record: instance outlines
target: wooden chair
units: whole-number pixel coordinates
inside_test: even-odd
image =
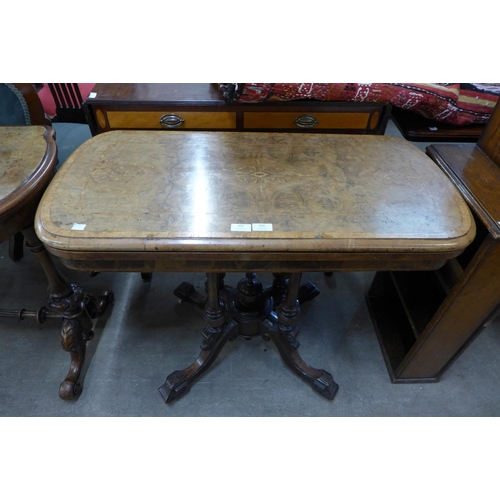
[[[34,85],[30,83],[2,83],[0,86],[0,125],[14,126],[17,125],[51,125],[50,121],[46,116],[41,102],[38,96]]]
[[[83,99],[78,84],[74,83],[47,83],[56,105],[56,115],[53,121],[88,124],[82,105]]]

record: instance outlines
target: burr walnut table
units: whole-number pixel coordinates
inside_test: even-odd
[[[115,131],[94,136],[69,158],[47,190],[37,212],[36,231],[47,248],[71,268],[96,271],[183,272],[207,272],[207,294],[201,355],[188,368],[171,373],[159,391],[167,403],[181,395],[209,367],[227,340],[239,335],[249,338],[259,335],[273,340],[285,363],[322,395],[332,400],[338,387],[328,372],[308,366],[297,353],[299,302],[297,298],[302,271],[430,270],[441,267],[447,260],[461,253],[474,237],[475,227],[470,211],[455,188],[435,164],[414,146],[395,138],[380,136],[263,133]],[[278,283],[285,284],[277,308],[273,298],[280,294],[264,290],[254,274],[260,271],[274,272]],[[221,276],[228,271],[246,273],[235,290],[222,295]]]

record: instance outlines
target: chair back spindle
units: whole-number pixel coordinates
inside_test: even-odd
[[[53,97],[56,107],[56,117],[54,121],[62,122],[81,123],[87,124],[87,121],[82,106],[83,99],[77,83],[48,83],[49,88]]]

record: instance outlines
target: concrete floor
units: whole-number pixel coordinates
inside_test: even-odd
[[[69,369],[69,355],[60,348],[58,319],[51,319],[41,325],[30,319],[23,321],[0,317],[0,416],[215,416],[238,417],[285,416],[292,417],[321,416],[325,417],[382,416],[500,416],[500,318],[496,318],[444,375],[438,384],[391,384],[363,295],[374,276],[370,273],[335,273],[331,278],[318,273],[304,273],[303,281],[311,280],[322,290],[317,299],[302,306],[300,355],[310,365],[330,371],[340,388],[333,402],[322,398],[285,366],[273,344],[259,339],[247,341],[240,338],[226,345],[212,367],[182,398],[170,405],[164,403],[158,392],[167,375],[190,364],[198,355],[203,323],[202,313],[186,303],[179,303],[172,291],[181,281],[191,281],[201,292],[205,279],[203,274],[155,274],[150,284],[144,283],[138,273],[100,274],[92,279],[88,274],[64,269],[64,275],[94,294],[108,288],[115,292],[115,303],[97,323],[94,339],[89,343],[83,392],[76,401],[61,401],[58,396],[58,387]],[[45,304],[46,280],[34,257],[27,250],[21,262],[14,263],[9,259],[7,242],[0,245],[0,308],[35,309]],[[242,275],[227,275],[227,283],[236,284]],[[395,126],[390,122],[387,134],[399,136]],[[272,276],[259,275],[265,285],[270,284]],[[59,141],[64,141],[64,132],[58,133]],[[426,144],[414,144],[422,149]]]

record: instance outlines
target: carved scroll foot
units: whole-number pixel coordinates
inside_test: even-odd
[[[313,299],[320,294],[320,290],[314,283],[310,282],[306,282],[300,287],[298,297],[299,303],[302,304]]]
[[[112,305],[114,302],[114,293],[111,291],[102,291],[97,297],[88,293],[85,298],[85,302],[87,311],[91,319],[95,319],[103,315],[109,305]]]
[[[273,298],[274,306],[278,307],[285,298],[286,296],[289,283],[289,273],[273,273],[274,279],[273,284],[265,289],[266,293]],[[299,304],[302,304],[313,299],[320,294],[319,288],[311,282],[306,282],[299,287],[298,295]]]
[[[187,282],[182,282],[174,291],[174,295],[179,298],[180,302],[188,302],[194,305],[200,309],[204,309],[207,297],[203,295],[196,291],[193,285]]]
[[[84,295],[81,287],[71,284],[72,294],[62,299],[58,297],[51,297],[49,307],[62,315],[63,321],[61,331],[61,341],[63,349],[70,354],[70,367],[66,379],[60,384],[59,395],[61,399],[70,400],[77,398],[82,391],[82,372],[85,360],[87,342],[94,338],[93,324],[92,320],[97,318],[104,313],[108,305],[114,302],[114,294],[109,291],[102,292],[98,297],[91,295]]]
[[[205,295],[198,292],[193,285],[188,282],[182,282],[174,291],[174,295],[179,298],[180,302],[187,302],[195,306],[199,309],[204,309],[207,303],[208,297]],[[224,281],[225,273],[217,273],[217,280],[218,292],[222,300],[225,300],[230,292],[230,288],[225,286]],[[205,285],[205,290],[208,294],[208,279]]]
[[[82,388],[80,383],[76,383],[71,381],[66,380],[61,383],[59,390],[59,397],[64,400],[71,400],[76,399],[80,395]]]
[[[74,399],[79,396],[82,390],[82,385],[80,381],[80,376],[85,359],[86,347],[86,340],[84,337],[81,323],[77,320],[63,320],[61,335],[61,340],[63,349],[70,353],[71,359],[70,368],[65,380],[60,384],[59,395],[61,399],[70,400]],[[93,331],[88,332],[93,336]]]
[[[70,368],[65,380],[61,384],[59,392],[60,398],[68,400],[75,399],[81,392],[82,388],[81,375],[85,359],[86,343],[94,336],[92,319],[90,312],[95,316],[103,308],[103,304],[98,305],[91,296],[85,296],[81,287],[72,284],[69,290],[62,295],[52,294],[49,299],[49,310],[58,313],[62,316],[61,340],[62,348],[71,355]],[[111,295],[106,294],[106,301]],[[91,304],[88,309],[87,304]]]
[[[170,403],[177,399],[188,391],[191,386],[213,363],[228,340],[232,338],[237,334],[238,326],[236,322],[230,321],[218,335],[211,333],[206,327],[203,331],[204,340],[201,346],[201,351],[197,359],[186,369],[175,371],[168,376],[165,383],[158,389],[162,397],[166,403]]]
[[[295,373],[309,384],[314,390],[327,399],[333,400],[339,388],[338,384],[334,380],[332,375],[328,372],[322,369],[313,368],[303,361],[297,350],[300,344],[295,337],[298,335],[298,329],[292,333],[285,333],[281,331],[276,323],[268,319],[263,324],[266,333],[276,346],[285,364]]]

